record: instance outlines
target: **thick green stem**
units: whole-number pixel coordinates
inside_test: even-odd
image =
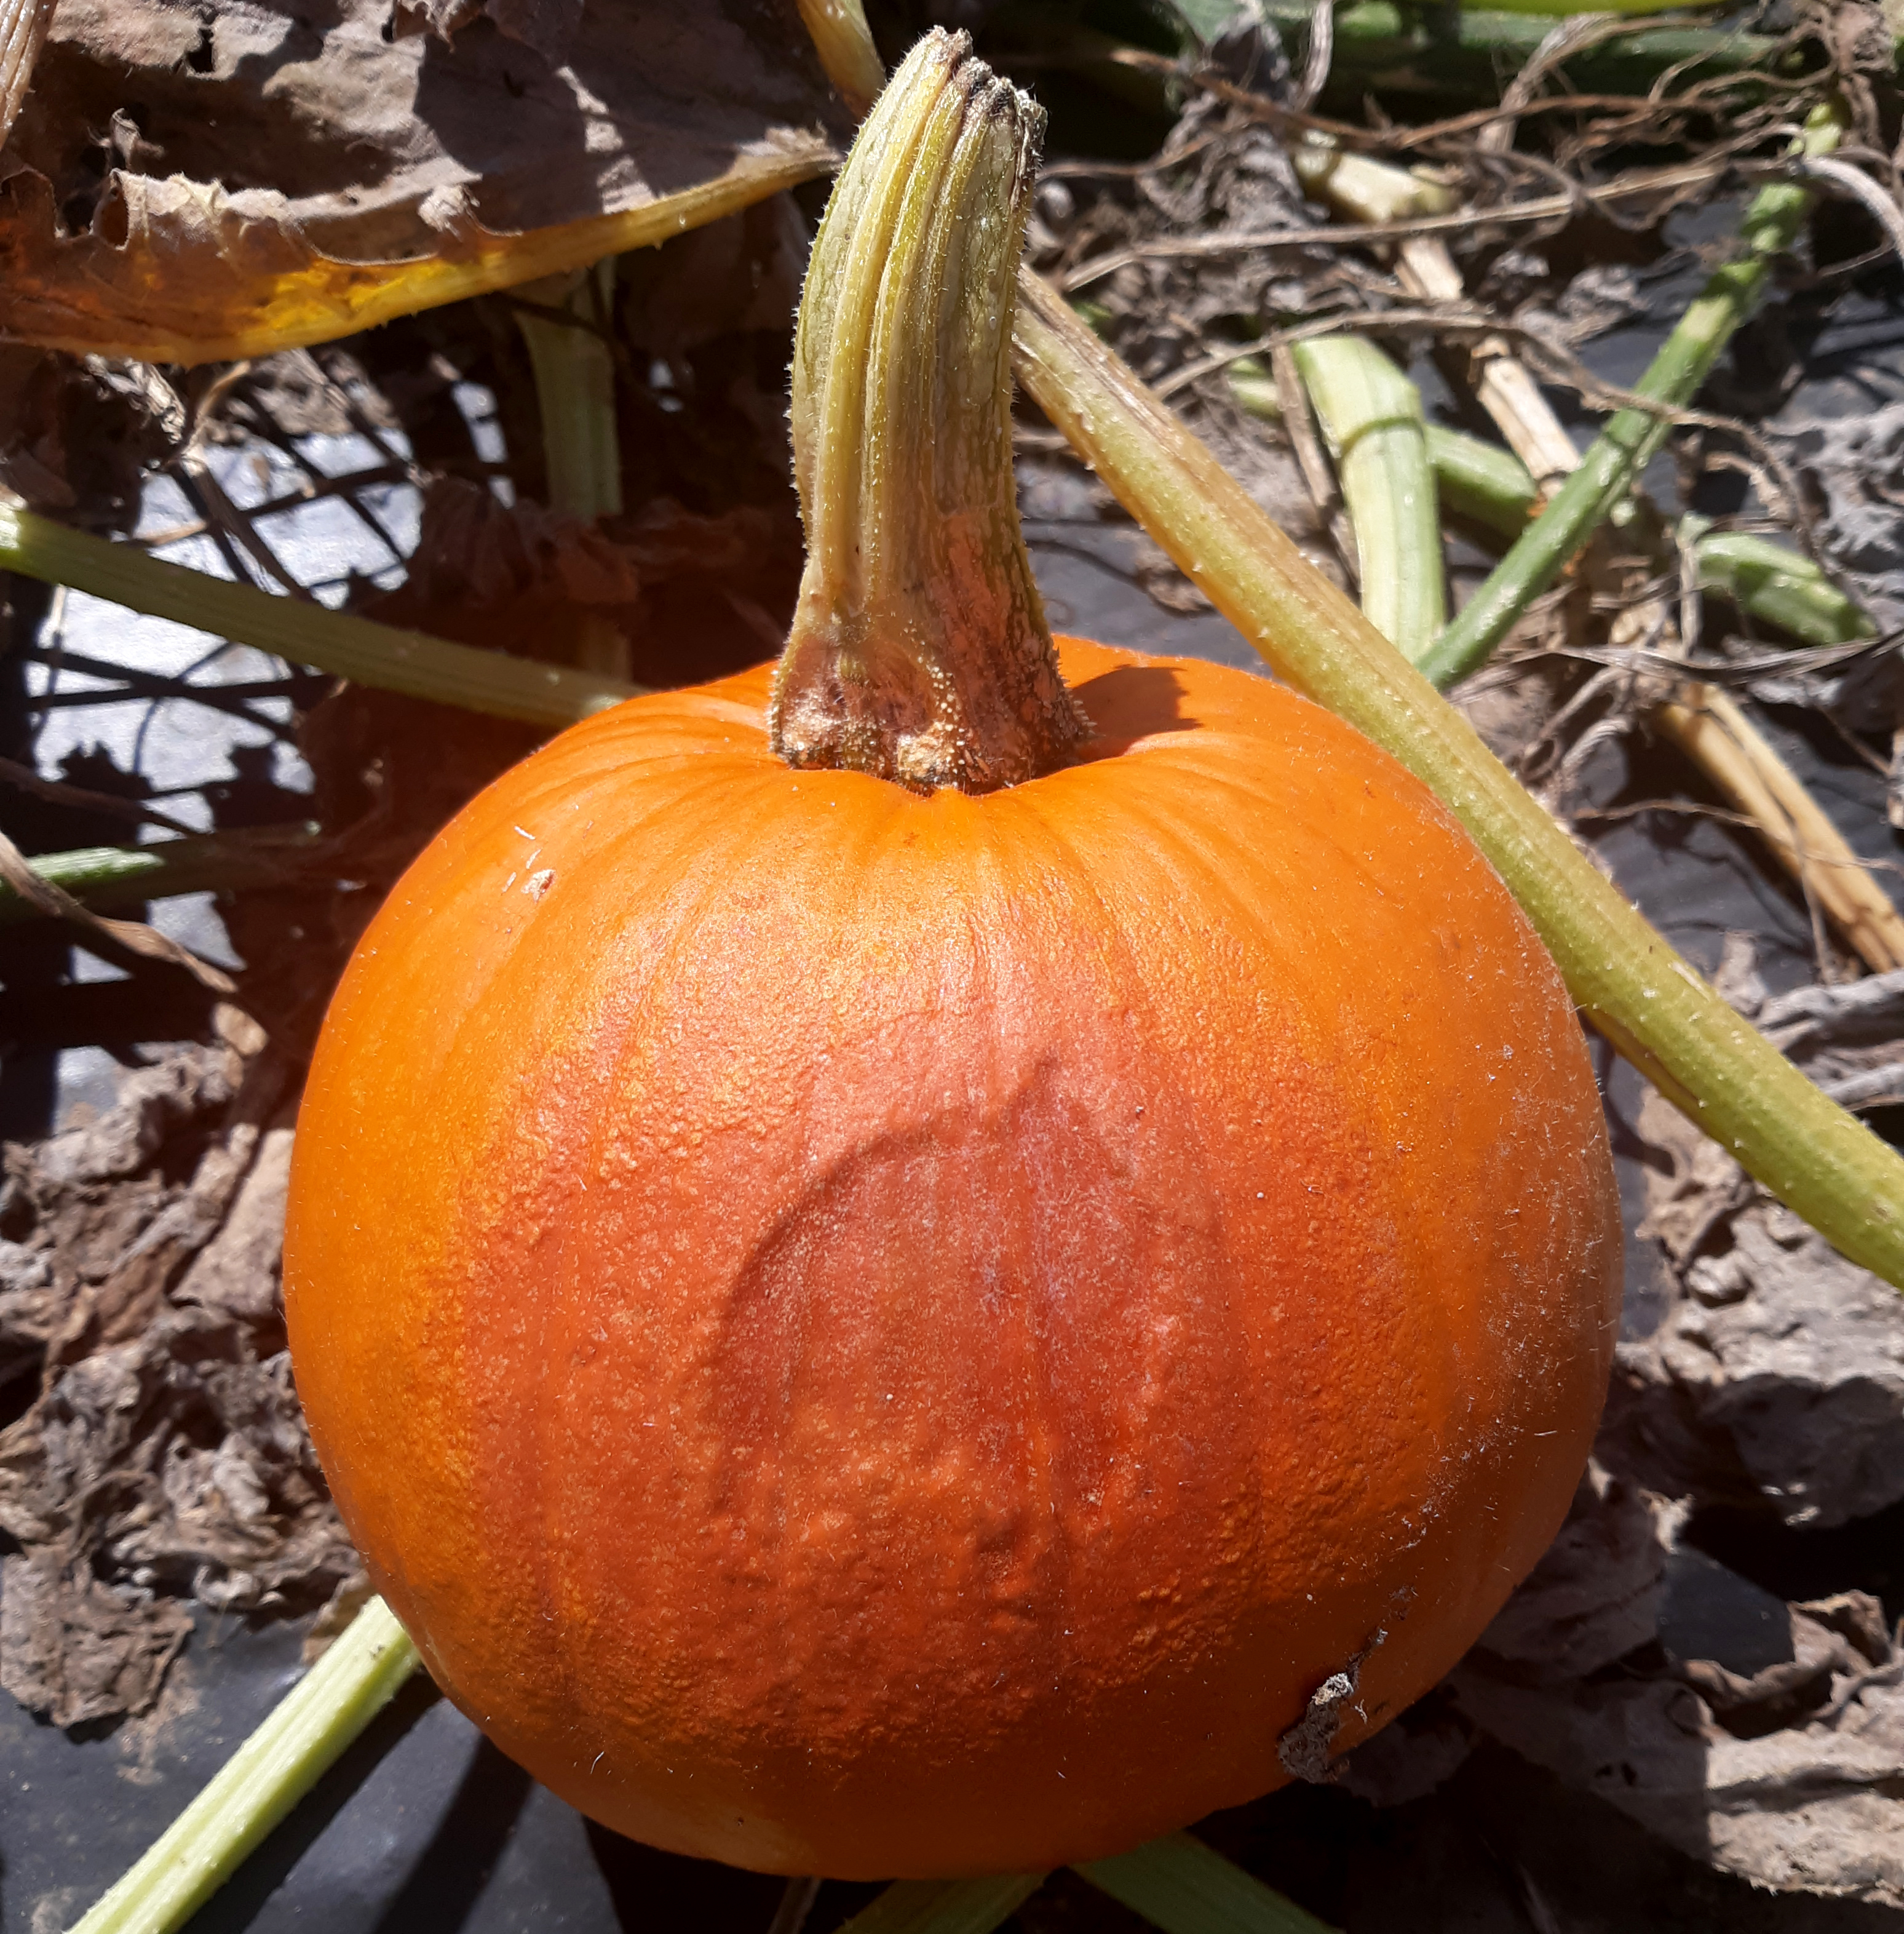
[[[566,322],[519,308],[517,321],[531,359],[541,418],[549,508],[589,522],[620,514],[623,504],[615,405],[615,363],[610,346],[593,324],[610,310],[615,267],[612,258],[589,269],[525,285],[516,293],[525,299],[573,318]]]
[[[1742,533],[1713,532],[1698,535],[1693,545],[1701,589],[1719,592],[1751,616],[1782,628],[1812,646],[1826,646],[1874,637],[1878,628],[1869,614],[1836,586],[1812,560],[1770,539]]]
[[[1133,516],[1286,679],[1380,743],[1442,797],[1501,874],[1551,950],[1587,1017],[1677,1106],[1851,1260],[1904,1287],[1904,1159],[1833,1103],[1724,1002],[1576,848],[1569,838],[1487,750],[1472,729],[1307,560],[1214,457],[1078,320],[1048,285],[1022,276],[1017,333],[1018,369],[1027,389]]]
[[[136,547],[77,532],[0,498],[0,568],[73,588],[135,610],[172,620],[364,684],[449,705],[560,728],[634,694],[639,688],[607,677],[456,644],[196,572],[152,557]]]
[[[1446,620],[1445,591],[1438,505],[1420,396],[1415,385],[1378,348],[1360,337],[1343,336],[1311,339],[1295,345],[1294,358],[1330,447],[1357,543],[1362,608],[1378,629],[1412,662],[1418,662],[1433,645]]]
[[[411,1640],[381,1598],[372,1598],[343,1634],[151,1848],[77,1923],[72,1934],[167,1934],[184,1924],[323,1775],[411,1676],[420,1661]]]
[[[1492,101],[1534,53],[1553,25],[1551,14],[1508,8],[1436,8],[1395,4],[1395,0],[1362,0],[1337,8],[1331,83],[1325,98],[1345,108],[1370,92],[1389,98],[1430,96],[1446,101]],[[1691,25],[1640,29],[1569,55],[1566,69],[1572,86],[1584,92],[1644,95],[1663,77],[1679,70],[1688,82],[1758,71],[1783,73],[1803,65],[1803,58],[1777,37]],[[1313,0],[1267,0],[1265,11],[1284,36],[1303,42],[1313,11]],[[1590,11],[1650,13],[1661,11],[1650,0],[1614,0]],[[1570,0],[1551,11],[1576,11]]]
[[[1084,1864],[1076,1870],[1096,1886],[1167,1934],[1331,1934],[1325,1924],[1190,1834],[1180,1833],[1154,1841],[1126,1854]]]
[[[1704,520],[1688,517],[1680,523],[1681,538],[1692,538],[1701,589],[1721,594],[1748,614],[1813,646],[1826,646],[1874,636],[1877,629],[1870,616],[1831,582],[1815,562],[1788,547],[1761,536],[1707,531]],[[1442,510],[1511,541],[1524,532],[1540,501],[1531,472],[1511,451],[1464,432],[1431,423],[1425,426],[1426,449]],[[1280,421],[1283,413],[1272,375],[1253,357],[1244,357],[1232,365],[1227,377],[1238,406],[1265,420]]]
[[[1515,625],[1530,601],[1545,590],[1628,493],[1669,431],[1671,411],[1689,404],[1733,334],[1760,300],[1776,258],[1793,245],[1811,203],[1809,191],[1796,182],[1778,182],[1760,190],[1748,210],[1742,227],[1749,253],[1716,273],[1659,351],[1636,389],[1666,413],[1630,407],[1615,413],[1575,470],[1421,663],[1424,674],[1439,688],[1454,685],[1480,667]],[[1808,123],[1803,146],[1807,154],[1824,152],[1837,144],[1844,124],[1839,112],[1821,107]]]
[[[1527,468],[1511,451],[1468,434],[1430,422],[1424,424],[1425,447],[1442,509],[1512,540],[1521,533],[1539,502],[1539,493]],[[1273,375],[1254,357],[1242,357],[1231,366],[1226,375],[1230,390],[1239,408],[1265,420],[1280,422],[1283,413]]]
[[[33,872],[92,907],[109,907],[202,891],[221,891],[281,884],[322,842],[317,827],[247,829],[170,839],[143,846],[83,848],[30,857]],[[41,911],[0,880],[0,924],[41,917]]]
[[[934,31],[916,47],[864,124],[816,239],[796,339],[791,409],[796,478],[809,549],[799,602],[769,712],[773,745],[790,764],[861,770],[922,790],[949,784],[972,792],[1021,782],[1065,763],[1085,734],[1082,718],[1064,688],[1019,528],[1010,438],[1010,318],[1042,113],[971,56],[967,38]]]
[[[1511,540],[1520,535],[1539,503],[1539,493],[1530,471],[1510,450],[1432,423],[1427,430],[1427,449],[1443,508],[1450,513]]]

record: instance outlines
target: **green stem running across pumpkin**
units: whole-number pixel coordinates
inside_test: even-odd
[[[1471,727],[1298,550],[1213,456],[1040,279],[1021,276],[1017,338],[1020,375],[1034,397],[1137,520],[1283,677],[1380,743],[1439,794],[1507,881],[1559,963],[1575,998],[1597,1029],[1686,1114],[1851,1259],[1904,1288],[1904,1159],[1822,1093],[1738,1015],[1581,854],[1569,837],[1487,749]]]

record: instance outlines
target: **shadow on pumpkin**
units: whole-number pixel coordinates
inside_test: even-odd
[[[1199,730],[1202,721],[1185,715],[1181,709],[1184,691],[1178,674],[1166,665],[1125,666],[1081,682],[1072,693],[1094,727],[1094,737],[1084,754],[1087,759],[1112,755],[1137,740],[1162,734]]]

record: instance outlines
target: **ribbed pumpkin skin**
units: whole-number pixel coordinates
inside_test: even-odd
[[[588,1815],[658,1846],[773,1870],[869,1878],[1041,1868],[1117,1850],[1282,1782],[1277,1743],[1319,1685],[1371,1641],[1344,1747],[1435,1682],[1481,1630],[1558,1527],[1591,1441],[1614,1336],[1621,1254],[1610,1161],[1584,1042],[1557,972],[1500,883],[1449,818],[1397,764],[1317,708],[1240,672],[1061,641],[1065,673],[1101,731],[1094,761],[980,798],[781,765],[765,746],[766,671],[628,704],[567,732],[480,797],[416,863],[368,931],[331,1010],[299,1119],[284,1273],[297,1382],[346,1521],[441,1685],[510,1755]]]

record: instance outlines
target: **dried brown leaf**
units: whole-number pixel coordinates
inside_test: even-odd
[[[19,1242],[0,1244],[0,1351],[38,1354],[39,1398],[0,1435],[0,1533],[18,1542],[0,1594],[0,1686],[63,1725],[148,1708],[191,1625],[185,1598],[217,1610],[252,1613],[313,1607],[358,1580],[361,1568],[329,1499],[296,1401],[279,1304],[279,1253],[291,1137],[282,1061],[224,1047],[197,1047],[126,1077],[114,1107],[36,1145],[9,1146],[5,1157]]]
[[[389,0],[184,4],[182,0],[62,0],[0,172],[0,338],[175,363],[242,357],[332,338],[408,312],[574,267],[711,221],[827,169],[847,123],[790,1],[717,0],[689,10],[639,0],[496,0],[486,9],[439,3],[424,9],[432,31],[394,32]]]
[[[1626,1371],[1673,1395],[1697,1427],[1748,1474],[1761,1498],[1792,1525],[1832,1526],[1882,1509],[1904,1497],[1904,1303],[1880,1279],[1847,1262],[1801,1222],[1747,1182],[1732,1161],[1650,1092],[1640,1116],[1640,1134],[1665,1161],[1647,1173],[1649,1209],[1641,1232],[1660,1237],[1675,1265],[1680,1291],[1653,1336],[1621,1348]]]
[[[1563,1535],[1446,1684],[1437,1716],[1445,1732],[1451,1718],[1492,1736],[1578,1791],[1597,1794],[1686,1853],[1768,1887],[1841,1895],[1892,1908],[1904,1903],[1904,1634],[1887,1631],[1878,1601],[1855,1591],[1816,1602],[1788,1604],[1678,1540],[1683,1509],[1593,1474],[1582,1487]]]

